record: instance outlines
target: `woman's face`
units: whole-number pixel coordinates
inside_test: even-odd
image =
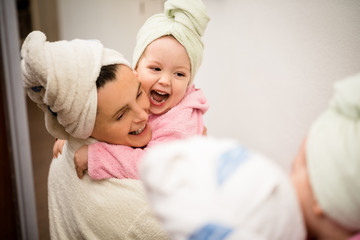
[[[163,114],[179,103],[184,96],[191,77],[190,61],[187,53],[184,47],[174,38],[170,36],[166,36],[158,39],[149,44],[139,61],[137,65],[136,72],[142,83],[145,91],[149,95],[150,105],[150,112],[154,114]]]
[[[308,234],[310,238],[313,236],[314,232],[313,226],[316,222],[316,215],[314,214],[313,207],[315,205],[315,201],[309,180],[308,172],[307,168],[306,159],[306,152],[305,148],[306,144],[304,140],[297,154],[293,163],[291,174],[291,179],[296,191],[296,192],[306,225]]]
[[[124,65],[120,65],[117,70],[116,79],[107,83],[98,89],[98,102],[96,119],[92,137],[98,140],[112,144],[124,145],[134,147],[143,147],[150,141],[152,134],[150,127],[148,127],[148,119],[149,101],[138,79],[130,68]]]
[[[308,172],[306,156],[306,142],[304,141],[301,146],[297,155],[294,161],[292,170],[291,175],[291,179],[295,188],[298,198],[303,214],[304,220],[306,224],[308,237],[307,239],[332,239],[334,240],[349,239],[352,233],[337,224],[328,217],[326,215],[321,208],[315,197],[315,195],[312,189],[310,180]]]

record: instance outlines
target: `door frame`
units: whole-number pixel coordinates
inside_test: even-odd
[[[17,198],[17,210],[21,232],[22,239],[38,239],[38,232],[36,208],[34,185],[28,127],[27,118],[26,101],[22,82],[20,66],[20,46],[16,8],[14,0],[8,1],[0,0],[0,22],[1,62],[4,73],[4,82],[2,83],[6,94],[5,99],[5,119],[7,123],[7,127],[9,151],[10,160],[12,161],[14,172],[15,187],[14,191]]]

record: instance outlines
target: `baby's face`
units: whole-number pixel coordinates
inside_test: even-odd
[[[191,78],[191,67],[188,55],[184,47],[174,38],[170,36],[166,36],[158,39],[149,44],[139,61],[136,70],[136,72],[142,83],[144,90],[148,94],[150,102],[150,112],[154,114],[163,114],[179,103],[184,96]]]

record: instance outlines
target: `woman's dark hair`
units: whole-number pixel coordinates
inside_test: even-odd
[[[102,87],[108,82],[115,80],[116,76],[117,69],[119,65],[120,64],[113,64],[111,65],[102,66],[100,72],[100,73],[96,81],[96,85],[97,89],[101,88]]]

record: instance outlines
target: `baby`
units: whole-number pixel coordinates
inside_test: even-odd
[[[195,88],[192,83],[202,60],[203,44],[201,38],[209,20],[204,4],[199,0],[170,0],[164,3],[164,14],[157,14],[149,18],[139,31],[133,59],[136,75],[140,78],[144,91],[148,94],[150,102],[150,109],[149,124],[153,132],[151,140],[145,148],[135,148],[119,145],[113,145],[103,142],[81,147],[75,155],[75,162],[79,178],[83,177],[83,173],[87,168],[89,176],[93,179],[102,179],[114,177],[138,179],[138,171],[137,166],[145,150],[154,145],[176,139],[183,139],[190,136],[203,134],[205,130],[202,115],[208,110],[208,103],[201,90]],[[127,111],[120,111],[118,121],[122,121],[121,117],[126,115]],[[136,134],[141,136],[143,129],[140,129]]]

